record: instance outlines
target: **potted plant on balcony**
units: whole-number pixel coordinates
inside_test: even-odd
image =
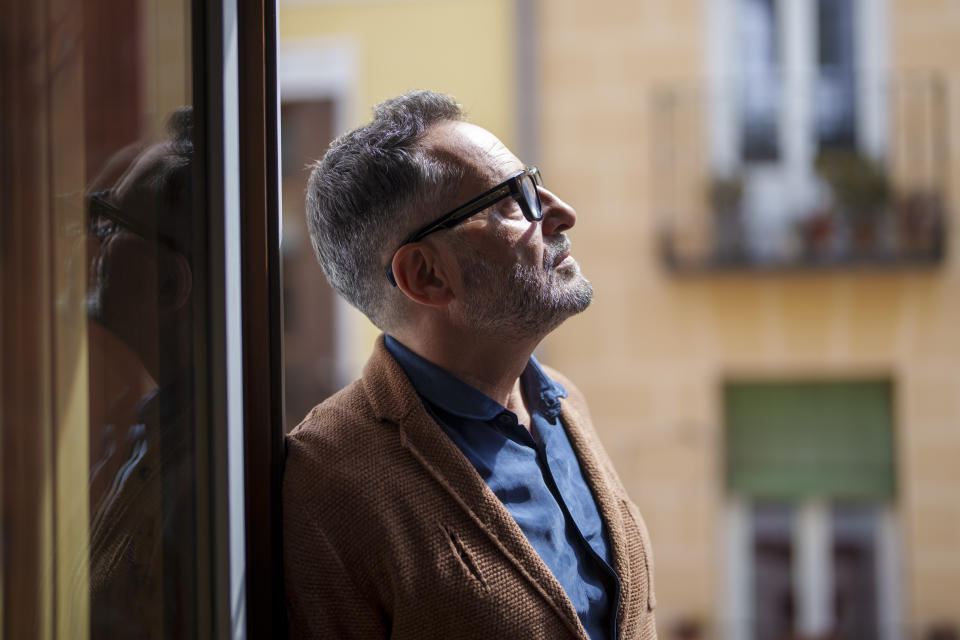
[[[814,165],[817,171],[830,188],[839,218],[845,222],[849,229],[852,242],[852,253],[857,256],[875,256],[880,248],[876,242],[879,228],[885,216],[891,193],[890,185],[883,166],[854,150],[828,149],[819,153]]]

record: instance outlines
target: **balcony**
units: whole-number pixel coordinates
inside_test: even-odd
[[[767,119],[738,116],[732,100],[708,96],[704,91],[671,86],[654,92],[652,107],[652,197],[658,228],[659,251],[663,264],[673,272],[794,270],[844,268],[903,268],[936,266],[943,261],[949,212],[949,150],[950,112],[947,90],[938,75],[926,74],[885,80],[883,88],[825,98],[803,110],[775,104]]]

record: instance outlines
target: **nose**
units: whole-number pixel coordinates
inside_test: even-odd
[[[577,217],[576,211],[572,207],[548,190],[541,186],[539,188],[543,217],[541,221],[542,230],[545,235],[552,235],[564,232],[575,225]]]

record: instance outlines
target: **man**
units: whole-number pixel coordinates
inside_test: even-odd
[[[525,167],[492,133],[464,121],[460,108],[447,96],[414,91],[377,106],[372,122],[337,139],[313,170],[308,191],[308,219],[317,255],[332,286],[384,331],[360,379],[314,409],[290,436],[284,483],[284,563],[290,630],[295,638],[655,638],[651,551],[645,527],[597,440],[582,396],[565,377],[538,364],[531,352],[552,329],[590,304],[593,290],[570,253],[566,232],[577,222],[574,210],[541,185],[538,170]]]

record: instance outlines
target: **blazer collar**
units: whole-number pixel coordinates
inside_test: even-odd
[[[628,544],[621,506],[621,499],[610,484],[610,475],[604,472],[598,453],[599,443],[595,439],[595,435],[587,427],[586,419],[568,402],[564,402],[561,411],[561,420],[565,427],[573,449],[580,463],[584,475],[597,502],[598,509],[608,533],[611,551],[613,567],[620,582],[620,592],[617,604],[617,635],[622,638],[626,627],[623,623],[629,614],[627,608],[636,598],[630,597],[634,586],[631,579]]]

